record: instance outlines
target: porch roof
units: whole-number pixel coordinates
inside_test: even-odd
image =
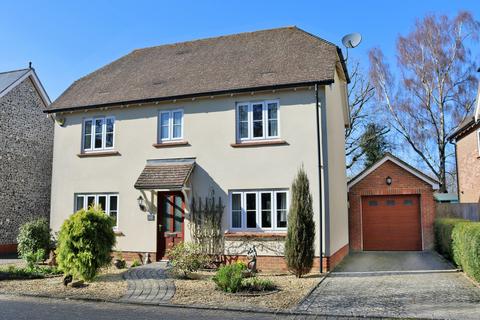
[[[134,186],[137,189],[151,189],[174,190],[182,189],[185,185],[195,165],[195,158],[177,158],[175,159],[170,159],[148,160],[146,165],[137,180]]]

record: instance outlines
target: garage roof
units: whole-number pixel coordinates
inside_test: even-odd
[[[352,187],[379,167],[387,161],[391,161],[412,174],[422,180],[431,185],[434,190],[439,189],[439,181],[425,174],[402,160],[394,156],[390,153],[386,153],[384,157],[368,168],[361,172],[356,176],[354,178],[350,179],[347,185],[349,190]]]

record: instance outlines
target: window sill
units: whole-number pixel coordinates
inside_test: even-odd
[[[124,233],[118,230],[114,230],[115,237],[116,236],[125,236]]]
[[[284,238],[288,235],[286,231],[271,232],[244,232],[226,231],[224,235],[225,238],[254,238],[271,239]]]
[[[80,158],[91,157],[99,157],[116,156],[120,156],[121,154],[117,151],[99,151],[97,152],[87,152],[78,154],[76,155]]]
[[[250,141],[235,143],[231,143],[231,147],[235,148],[250,147],[271,146],[280,145],[288,145],[288,143],[284,140],[261,140],[257,141]]]
[[[180,146],[187,146],[189,145],[188,141],[183,141],[182,139],[182,141],[164,142],[160,143],[156,143],[152,144],[153,147],[158,148],[164,148]]]

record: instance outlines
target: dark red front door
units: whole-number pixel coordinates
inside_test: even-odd
[[[184,215],[185,207],[183,194],[180,192],[159,192],[158,197],[157,237],[157,260],[166,259],[166,251],[171,248],[176,244],[183,242],[184,234]]]

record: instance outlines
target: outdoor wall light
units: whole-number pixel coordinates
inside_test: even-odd
[[[393,180],[392,179],[390,176],[388,176],[385,181],[386,181],[386,184],[390,186],[391,185]]]
[[[145,201],[142,196],[139,196],[137,200],[139,207],[141,211],[146,211],[146,208]]]

